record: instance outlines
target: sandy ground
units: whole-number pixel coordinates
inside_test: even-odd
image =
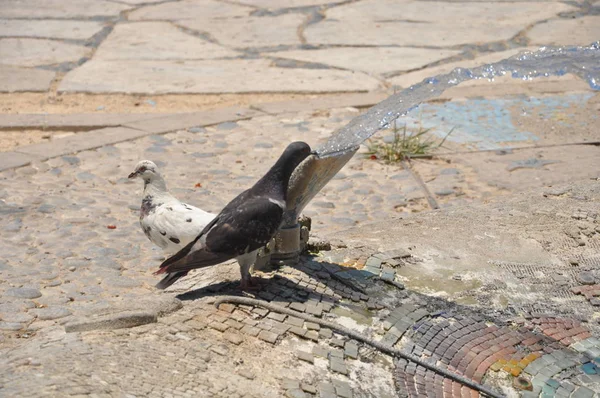
[[[70,94],[59,94],[51,93],[0,93],[0,113],[11,114],[41,113],[64,114],[87,113],[168,113],[189,112],[237,105],[246,106],[261,103],[294,100],[301,100],[338,95],[336,94],[268,94],[205,94],[191,95],[187,94],[157,95],[98,94],[86,94],[82,93]]]
[[[0,131],[0,151],[8,151],[13,150],[17,147],[36,143],[49,141],[55,139],[59,139],[74,134],[73,132],[63,131],[49,131],[33,129],[32,130],[14,131]]]
[[[234,106],[249,106],[260,103],[319,98],[337,94],[228,94],[202,95],[129,95],[121,94],[99,95],[78,93],[74,94],[59,94],[51,93],[0,93],[0,113],[9,114],[37,114],[42,113],[57,114],[104,113],[180,113]],[[24,130],[22,131],[0,131],[0,151],[8,151],[22,145],[37,143],[60,138],[73,132],[40,130]]]

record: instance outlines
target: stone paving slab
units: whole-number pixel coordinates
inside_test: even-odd
[[[84,132],[64,138],[60,140],[60,145],[54,145],[47,143],[32,144],[19,147],[18,151],[22,153],[37,156],[45,159],[75,153],[84,150],[94,149],[110,143],[115,143],[135,139],[149,134],[148,132],[122,127],[109,128]]]
[[[450,88],[440,95],[437,99],[441,101],[445,100],[479,98],[500,98],[524,96],[553,95],[562,93],[581,92],[591,92],[592,90],[587,83],[572,75],[566,75],[559,77],[551,77],[529,81],[523,81],[507,76],[496,78],[492,82],[485,80],[470,81]]]
[[[549,93],[556,93],[574,91],[592,91],[588,84],[573,76],[568,75],[559,77],[549,77],[532,81],[525,81],[508,76],[498,77],[492,82],[483,79],[466,81],[459,85],[448,89],[438,98],[442,100],[453,97],[468,96],[498,97],[511,96],[522,94]],[[534,47],[520,48],[487,54],[479,56],[472,60],[466,60],[450,63],[396,76],[388,79],[393,84],[405,88],[421,82],[425,79],[436,75],[449,73],[456,68],[471,68],[499,61],[520,53],[524,51],[536,51]]]
[[[439,66],[413,72],[394,77],[388,80],[393,84],[405,88],[420,82],[426,78],[436,76],[436,75],[448,73],[458,67],[465,68],[470,68],[492,63],[497,62],[525,51],[535,51],[536,48],[532,47],[526,48],[518,48],[487,54],[482,54],[476,57],[472,60],[466,60],[445,64]],[[459,87],[463,87],[472,82],[468,81],[461,84]]]
[[[563,20],[552,20],[541,23],[533,27],[527,34],[531,41],[531,44],[538,45],[553,45],[557,46],[572,45],[588,45],[598,40],[600,36],[600,16],[585,16],[577,19]]]
[[[235,48],[264,47],[273,47],[283,45],[300,45],[301,41],[297,31],[306,18],[303,14],[287,13],[275,16],[269,16],[247,17],[242,19],[234,17],[228,18],[209,19],[203,16],[198,19],[185,19],[177,21],[180,25],[198,32],[206,32],[216,39],[221,44]]]
[[[172,2],[155,5],[151,5],[134,11],[129,14],[129,20],[173,20],[194,19],[200,17],[207,19],[244,17],[248,15],[253,11],[252,7],[243,6],[236,4],[231,4],[225,3],[215,0],[208,0],[200,2],[193,0],[182,0],[184,1]]]
[[[0,130],[19,130],[31,128],[54,130],[83,130],[96,128],[117,126],[136,121],[148,119],[155,119],[165,115],[148,113],[132,114],[114,114],[93,113],[89,114],[0,114]]]
[[[492,42],[498,39],[507,40],[519,32],[520,26],[491,25],[490,29],[482,30],[462,25],[445,25],[417,22],[400,22],[392,24],[383,24],[379,25],[372,21],[354,20],[340,20],[336,18],[331,19],[308,27],[305,33],[308,43],[316,45],[359,45],[366,46],[370,45],[389,46],[395,45],[408,46],[425,46],[431,43],[437,43],[444,47],[463,45],[472,42],[474,35],[478,35],[481,42]],[[360,26],[358,30],[346,29],[349,25]]]
[[[167,60],[200,59],[209,59],[235,57],[240,53],[183,32],[179,29],[167,22],[138,22],[138,23],[118,24],[100,46],[94,56],[94,60]]]
[[[159,3],[163,1],[164,0],[121,0],[122,4],[123,3],[134,5],[151,4],[155,3]]]
[[[31,163],[33,161],[41,159],[42,157],[32,154],[28,154],[16,152],[2,152],[0,158],[0,170],[5,170],[18,167],[21,167]]]
[[[23,20],[14,19],[10,20],[0,20],[0,37],[11,36],[42,38],[50,38],[80,40],[85,40],[90,38],[99,32],[103,27],[102,23],[94,21],[68,21],[46,20]]]
[[[369,91],[378,89],[380,85],[376,79],[361,73],[336,70],[285,68],[273,67],[268,60],[232,60],[225,63],[212,60],[198,61],[112,61],[92,60],[67,75],[62,81],[59,87],[59,92],[129,93],[215,93],[290,92],[312,92],[319,93],[328,92]]]
[[[255,116],[260,115],[260,111],[239,107],[230,107],[185,114],[176,114],[156,117],[125,124],[124,126],[145,131],[149,133],[163,133],[198,126],[208,126],[226,122],[234,122],[238,120],[251,118]]]
[[[469,3],[469,7],[453,3],[443,3],[411,1],[403,2],[400,7],[396,1],[381,1],[374,0],[339,6],[326,11],[326,19],[307,27],[305,34],[308,42],[312,44],[425,46],[435,43],[439,46],[450,46],[471,43],[475,37],[478,43],[508,40],[516,35],[527,25],[547,19],[561,12],[572,10],[570,6],[558,3],[520,3],[519,8],[509,3]],[[354,25],[353,29],[346,28]]]
[[[107,330],[127,328],[158,322],[155,314],[143,312],[125,312],[115,316],[109,316],[99,317],[96,319],[76,321],[65,324],[65,330],[67,333],[78,332],[83,332],[93,330]]]
[[[96,17],[114,17],[118,16],[120,12],[131,8],[125,5],[107,1],[84,0],[73,2],[67,2],[59,0],[5,0],[0,10],[0,18],[69,18],[73,19],[77,18]]]
[[[22,39],[6,38],[0,40],[0,62],[5,65],[26,66],[34,66],[60,64],[66,62],[75,62],[86,55],[90,51],[86,47],[49,40],[37,39]]]
[[[557,2],[519,2],[519,8],[508,2],[469,2],[465,3],[374,0],[363,0],[346,4],[313,0],[302,0],[280,4],[248,1],[244,3],[186,0],[160,3],[135,0],[118,4],[110,1],[67,3],[62,0],[46,2],[9,0],[0,13],[0,34],[7,38],[2,41],[2,62],[17,65],[53,67],[67,73],[57,86],[60,92],[159,94],[170,93],[339,92],[375,90],[393,84],[405,87],[437,73],[444,67],[464,66],[477,50],[485,50],[498,59],[507,54],[502,49],[524,46],[526,34],[531,35],[533,44],[576,43],[586,44],[594,38],[595,29],[593,9],[578,3],[568,4]],[[22,91],[31,86],[41,91],[43,84],[14,84]],[[518,86],[510,86],[509,93],[520,93]],[[64,25],[52,18],[68,18]],[[86,40],[86,47],[77,47],[77,43]],[[477,84],[468,81],[461,89]],[[552,85],[548,90],[565,88]]]
[[[287,0],[283,2],[276,0],[241,0],[236,3],[262,8],[270,9],[293,8],[314,6],[323,5],[337,4],[345,2],[343,0]]]
[[[256,111],[272,114],[277,114],[308,111],[313,110],[325,110],[340,107],[355,107],[362,108],[372,106],[389,97],[386,93],[371,92],[356,94],[350,93],[324,97],[319,97],[303,100],[294,100],[278,102],[269,102],[253,105],[251,109],[236,107],[197,112],[168,114],[146,113],[125,114],[115,113],[49,114],[0,114],[0,130],[20,130],[34,128],[52,130],[84,130],[105,127],[112,127],[145,120],[154,119],[150,124],[135,124],[136,128],[153,132],[163,132],[175,129],[199,126],[205,126],[229,121],[233,122],[241,118],[247,118],[259,115]],[[157,120],[162,120],[161,127],[157,125]],[[13,67],[7,67],[8,71]]]
[[[300,100],[266,103],[257,104],[252,107],[263,112],[270,114],[301,112],[309,110],[322,110],[345,107],[354,107],[361,108],[373,106],[387,98],[388,94],[381,92],[368,92],[370,93],[350,94],[343,94],[331,97],[323,97],[305,100]]]
[[[51,83],[55,77],[55,72],[46,70],[24,68],[6,65],[0,65],[0,92],[22,92],[26,91],[33,92],[46,92],[50,87]]]
[[[477,180],[490,186],[511,191],[531,188],[539,186],[551,186],[569,182],[575,173],[581,178],[597,178],[600,170],[600,147],[584,145],[582,146],[573,146],[546,148],[536,148],[526,149],[503,155],[490,156],[490,154],[467,154],[451,157],[453,163],[467,166],[475,170],[478,176]],[[586,165],[585,169],[580,168],[582,164]]]
[[[461,53],[459,51],[436,49],[399,48],[385,47],[364,48],[350,47],[338,48],[311,50],[299,50],[268,53],[269,56],[293,59],[308,62],[321,63],[335,67],[353,70],[358,70],[373,74],[383,74],[392,72],[413,70]]]

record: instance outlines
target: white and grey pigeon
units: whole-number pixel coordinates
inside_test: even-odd
[[[168,274],[155,286],[160,289],[165,289],[191,270],[215,265],[236,257],[240,265],[242,289],[248,288],[252,283],[249,271],[251,265],[255,262],[258,250],[270,241],[281,225],[285,209],[289,180],[293,171],[311,152],[310,146],[303,142],[294,142],[289,145],[274,165],[256,184],[233,199],[201,232],[193,241],[173,256],[162,263],[156,274]]]
[[[144,232],[150,241],[164,250],[166,254],[171,255],[177,252],[194,240],[197,236],[214,218],[215,214],[204,211],[196,207],[181,202],[170,194],[156,164],[148,160],[142,160],[136,165],[135,170],[127,177],[132,178],[142,178],[144,182],[144,190],[140,213],[140,224]]]

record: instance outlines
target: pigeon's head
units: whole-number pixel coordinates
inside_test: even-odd
[[[156,164],[151,161],[147,160],[141,160],[136,166],[133,172],[129,174],[128,178],[131,179],[135,178],[140,177],[145,181],[150,181],[159,176],[160,176]]]
[[[310,155],[313,154],[309,145],[304,142],[298,141],[292,143],[288,145],[281,157],[281,160],[292,170],[296,168],[300,163]]]

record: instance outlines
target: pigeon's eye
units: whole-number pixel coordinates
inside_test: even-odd
[[[144,166],[143,166],[141,167],[140,167],[139,171],[143,173],[144,172],[148,169]]]

